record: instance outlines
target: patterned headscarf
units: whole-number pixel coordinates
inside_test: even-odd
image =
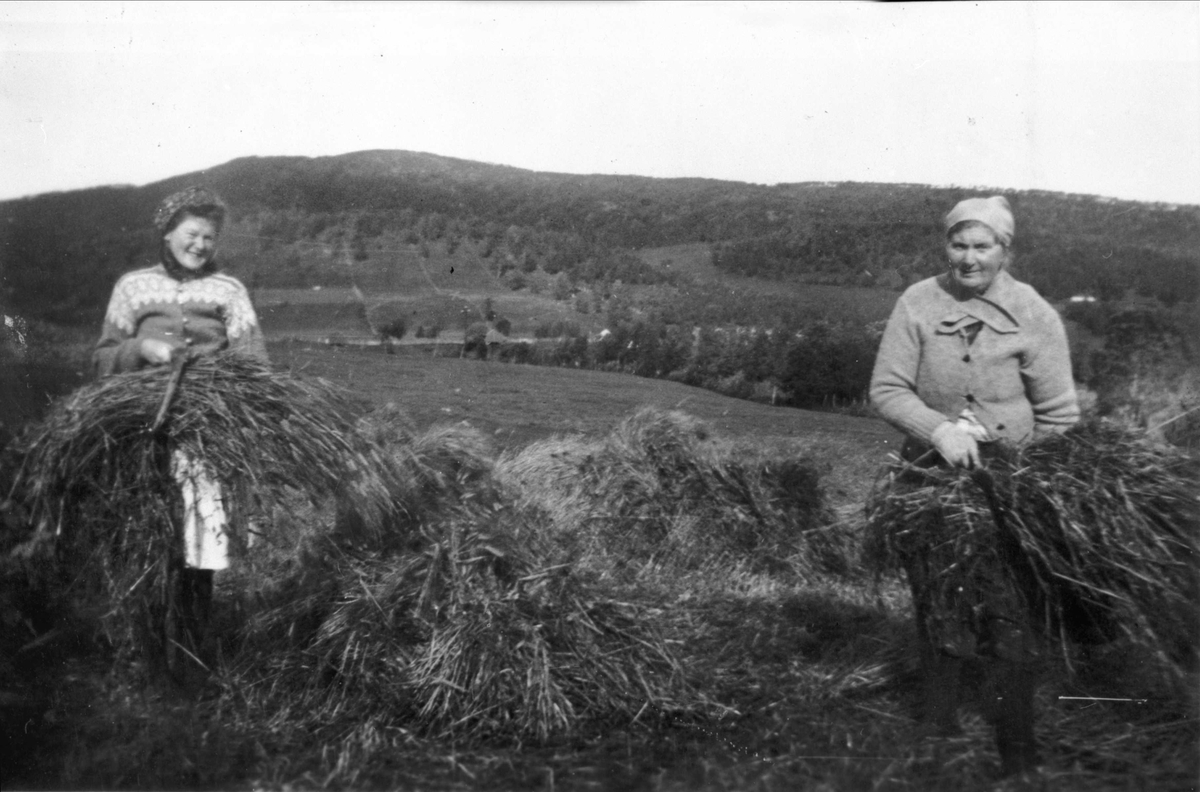
[[[197,186],[192,186],[168,196],[160,203],[155,212],[153,220],[155,226],[161,233],[165,233],[178,213],[185,210],[195,210],[217,208],[222,222],[226,209],[225,204],[216,194],[205,188]]]
[[[1015,229],[1015,223],[1009,202],[1002,196],[995,196],[988,198],[968,198],[959,203],[945,216],[945,227],[947,232],[960,222],[971,220],[980,222],[992,229],[1005,246],[1011,244]]]

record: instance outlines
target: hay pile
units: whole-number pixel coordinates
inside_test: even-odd
[[[418,432],[401,412],[390,407],[362,416],[353,402],[327,384],[288,377],[236,359],[198,361],[186,368],[161,432],[150,432],[171,373],[159,368],[112,378],[83,389],[61,403],[22,442],[13,493],[30,518],[19,549],[53,546],[62,576],[55,584],[77,603],[96,601],[107,615],[108,635],[119,648],[148,650],[147,635],[169,607],[169,566],[177,561],[178,488],[167,466],[171,449],[180,448],[208,461],[232,491],[245,492],[256,523],[256,542],[244,542],[245,521],[233,520],[234,565],[217,575],[213,617],[220,643],[213,679],[238,700],[244,730],[294,729],[333,740],[371,721],[454,741],[552,741],[605,725],[645,724],[717,710],[691,687],[650,612],[595,586],[596,576],[566,555],[529,502],[517,502],[512,477],[482,434],[462,423]],[[650,412],[635,416],[598,444],[582,475],[563,473],[558,486],[578,487],[589,514],[603,515],[603,529],[590,535],[625,551],[649,548],[693,561],[714,552],[785,554],[805,545],[801,529],[818,524],[824,513],[814,471],[803,464],[768,469],[705,448],[702,427],[686,416]],[[571,516],[553,526],[567,533]]]
[[[359,408],[327,382],[290,377],[234,355],[190,361],[180,372],[162,366],[111,377],[86,386],[55,404],[42,422],[29,428],[15,445],[10,500],[22,513],[19,527],[6,531],[5,545],[20,544],[16,556],[30,556],[53,547],[66,580],[62,582],[79,604],[96,603],[106,607],[108,637],[120,647],[133,648],[134,632],[161,617],[167,602],[168,569],[179,560],[181,548],[176,533],[182,512],[180,489],[169,468],[174,448],[206,461],[221,481],[227,498],[235,492],[242,496],[232,511],[269,513],[278,506],[301,500],[341,497],[367,526],[380,526],[391,508],[389,469],[375,449],[352,430]],[[245,520],[233,519],[227,529],[235,552],[246,545]],[[152,431],[174,377],[179,377],[157,431]]]
[[[1070,670],[1073,644],[1120,640],[1143,649],[1166,678],[1178,682],[1197,669],[1200,621],[1200,482],[1197,464],[1179,451],[1148,445],[1140,435],[1107,423],[1088,422],[1020,449],[993,455],[978,473],[893,466],[883,487],[869,503],[868,555],[879,569],[902,563],[933,605],[934,631],[942,640],[967,642],[986,631],[979,619],[995,614],[1030,614],[1043,639],[1056,643]]]
[[[213,680],[238,693],[245,729],[269,731],[281,725],[327,736],[341,734],[367,721],[396,724],[420,734],[469,741],[548,741],[571,735],[586,725],[648,723],[709,707],[687,685],[679,665],[642,610],[589,589],[564,565],[550,563],[517,539],[517,519],[493,477],[494,452],[481,434],[467,425],[439,426],[419,434],[401,412],[389,407],[367,415],[333,386],[276,373],[236,358],[194,362],[186,367],[161,432],[150,432],[172,372],[157,368],[103,380],[62,401],[21,441],[12,492],[28,517],[28,529],[6,532],[7,559],[62,573],[45,583],[47,594],[62,595],[78,611],[97,605],[109,638],[119,651],[117,669],[140,667],[120,660],[164,655],[171,635],[162,628],[171,609],[171,567],[178,562],[179,488],[169,470],[170,450],[179,447],[208,461],[231,492],[244,492],[255,517],[256,541],[246,542],[244,520],[232,520],[234,565],[218,574],[213,616],[220,647]]]
[[[399,723],[423,735],[466,741],[493,740],[552,741],[597,724],[653,722],[668,713],[675,717],[707,706],[688,686],[677,661],[638,607],[614,601],[587,588],[567,565],[549,565],[517,537],[516,518],[493,481],[491,448],[481,434],[466,425],[439,426],[417,434],[399,411],[386,409],[365,418],[359,430],[377,442],[393,468],[398,518],[380,533],[363,534],[352,528],[313,537],[309,527],[295,524],[291,530],[309,535],[290,542],[311,547],[310,553],[251,556],[241,587],[255,590],[235,673],[265,712],[286,712],[315,728],[346,728],[376,717]]]
[[[830,521],[815,466],[810,460],[763,460],[733,453],[729,448],[709,442],[708,430],[699,420],[680,412],[648,408],[637,412],[600,440],[571,435],[534,443],[517,452],[503,455],[497,462],[497,476],[540,537],[555,545],[560,556],[600,563],[651,562],[691,569],[706,563],[748,559],[762,566],[788,559],[804,571],[846,571],[848,543],[834,532],[823,530]]]

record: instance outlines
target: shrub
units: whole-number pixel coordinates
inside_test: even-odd
[[[405,320],[401,317],[396,317],[379,326],[378,329],[379,333],[385,338],[401,339],[407,331],[407,325]]]
[[[486,340],[488,328],[484,322],[475,322],[466,327],[462,351],[463,356],[474,355],[480,358],[486,358],[488,350]]]

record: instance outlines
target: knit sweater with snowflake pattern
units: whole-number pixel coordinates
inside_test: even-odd
[[[188,349],[198,355],[212,354],[227,349],[265,363],[267,356],[264,338],[247,290],[236,278],[216,271],[196,277],[173,278],[163,263],[124,274],[114,288],[106,313],[101,335],[93,354],[94,373],[101,377],[146,366],[140,354],[140,341],[149,338],[165,341],[177,349]]]

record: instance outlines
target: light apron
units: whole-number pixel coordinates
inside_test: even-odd
[[[181,449],[176,449],[172,456],[172,475],[181,487],[184,510],[184,559],[186,568],[221,570],[229,567],[228,537],[226,533],[227,518],[220,484],[211,470],[202,460],[193,458]]]

